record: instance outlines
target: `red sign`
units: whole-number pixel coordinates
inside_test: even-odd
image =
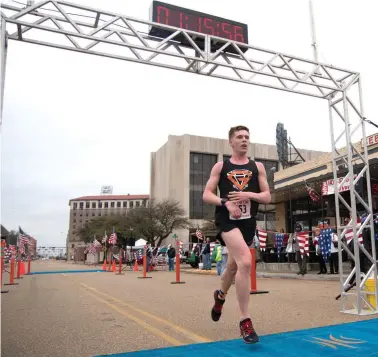
[[[366,139],[367,146],[372,146],[370,145],[378,144],[378,134],[373,134],[375,135],[368,136]]]

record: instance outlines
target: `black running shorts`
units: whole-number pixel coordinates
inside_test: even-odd
[[[227,215],[222,217],[218,216],[215,221],[216,226],[218,230],[217,236],[216,237],[220,242],[222,246],[225,246],[225,242],[223,240],[221,236],[222,232],[228,232],[236,228],[240,230],[247,245],[251,247],[253,240],[256,233],[256,219],[252,218],[243,220],[230,220]]]

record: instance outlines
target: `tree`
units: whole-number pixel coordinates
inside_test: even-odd
[[[206,219],[204,223],[201,225],[200,230],[206,235],[210,234],[208,233],[213,233],[217,231],[217,228],[215,224],[215,219]]]
[[[186,217],[184,209],[180,206],[179,202],[171,199],[165,199],[159,202],[153,199],[152,199],[147,207],[141,207],[135,208],[128,213],[128,222],[135,232],[144,238],[155,247],[159,247],[163,240],[169,236],[176,229],[190,228],[190,223],[187,217]]]
[[[85,226],[85,227],[79,230],[79,235],[85,243],[89,243],[93,241],[94,237],[101,242],[106,230],[108,238],[112,232],[114,227],[117,234],[117,245],[122,245],[124,238],[126,238],[129,233],[130,225],[127,217],[123,216],[104,216],[102,217],[96,217],[89,221]]]
[[[9,245],[13,245],[15,246],[17,245],[18,233],[17,231],[13,230],[11,230],[8,235],[6,239],[6,243]]]

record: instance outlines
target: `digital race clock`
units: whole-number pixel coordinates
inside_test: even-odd
[[[199,12],[165,3],[158,1],[153,1],[151,11],[151,21],[154,22],[179,28],[219,37],[242,43],[248,44],[248,25],[226,19]],[[152,26],[150,30],[149,34],[153,36],[165,38],[175,31],[160,28]],[[187,45],[189,44],[187,39],[181,35],[173,39]],[[194,40],[198,46],[202,49],[204,48],[204,40],[196,37]],[[224,43],[216,43],[216,41],[212,41],[212,50],[216,50],[224,45]],[[235,52],[234,48],[230,46],[226,51]],[[247,48],[241,48],[244,52]]]

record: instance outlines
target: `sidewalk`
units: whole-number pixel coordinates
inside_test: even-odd
[[[256,276],[259,278],[273,278],[286,279],[307,280],[330,281],[339,281],[340,278],[339,275],[334,274],[324,275],[317,275],[317,272],[310,272],[303,276],[295,273],[285,272],[261,272],[257,271]],[[181,272],[187,274],[211,275],[217,275],[216,269],[208,270],[201,270],[191,268],[193,269],[182,269]]]

